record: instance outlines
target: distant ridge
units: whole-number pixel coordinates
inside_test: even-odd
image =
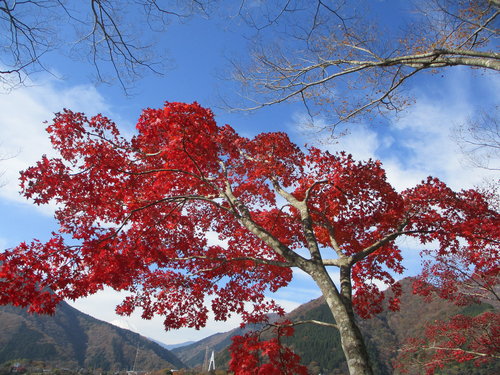
[[[138,370],[148,371],[169,368],[177,369],[187,367],[175,355],[160,345],[133,332],[96,319],[77,310],[63,302],[58,307],[57,311],[53,316],[28,314],[25,310],[11,306],[0,306],[0,364],[16,359],[41,360],[55,367],[73,369],[102,369],[103,371]]]
[[[182,343],[176,344],[166,344],[156,340],[152,339],[151,340],[155,342],[159,345],[166,349],[171,350],[189,345],[195,343],[195,341],[187,341]]]

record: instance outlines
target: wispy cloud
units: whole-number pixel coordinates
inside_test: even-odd
[[[458,69],[441,80],[428,86],[426,90],[414,91],[416,103],[400,114],[389,120],[386,126],[371,126],[367,124],[355,124],[349,127],[350,133],[338,139],[336,143],[319,141],[320,147],[330,151],[345,151],[352,154],[358,161],[372,158],[381,160],[387,173],[389,181],[399,190],[413,186],[430,175],[440,178],[454,189],[470,188],[480,183],[485,178],[494,176],[495,172],[470,166],[465,163],[458,147],[452,136],[455,127],[468,121],[472,114],[482,106],[497,102],[500,96],[496,90],[500,85],[500,78],[488,75],[470,78],[470,73]],[[301,116],[296,116],[295,132],[300,135]],[[478,88],[485,97],[478,97]],[[323,122],[318,118],[318,125]],[[307,139],[302,135],[302,141]]]

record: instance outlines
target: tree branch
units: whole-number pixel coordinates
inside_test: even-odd
[[[336,324],[315,320],[303,320],[299,321],[295,321],[288,324],[277,324],[269,323],[267,324],[276,327],[291,327],[304,324],[313,324],[321,326],[335,328],[335,329],[339,329],[339,328]]]
[[[398,237],[402,235],[419,232],[417,231],[402,231],[404,227],[408,224],[408,220],[404,220],[403,223],[398,226],[397,231],[389,234],[384,237],[378,241],[367,247],[361,251],[355,254],[350,257],[350,264],[353,265],[358,262],[370,255],[386,244],[394,240]]]
[[[315,262],[320,263],[322,258],[321,255],[316,237],[314,233],[312,220],[310,216],[309,210],[306,199],[300,201],[291,194],[284,190],[276,179],[271,179],[272,184],[277,192],[299,211],[301,218],[301,222],[303,229],[304,234],[306,238],[307,244],[308,249],[311,255],[311,259]],[[311,189],[317,184],[315,183],[308,189],[309,195]]]
[[[304,270],[308,267],[308,261],[304,258],[290,249],[265,229],[255,222],[252,218],[249,209],[238,199],[237,199],[233,193],[232,188],[227,178],[225,181],[226,187],[224,193],[226,199],[233,209],[233,213],[246,228],[255,235],[289,262]]]
[[[435,350],[444,351],[461,352],[473,355],[477,357],[488,357],[500,359],[500,356],[492,353],[491,354],[483,353],[467,350],[460,348],[449,348],[445,347],[435,346],[431,345],[433,346],[422,346],[421,348],[424,350]]]

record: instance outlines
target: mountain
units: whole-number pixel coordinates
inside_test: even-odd
[[[99,368],[105,371],[130,370],[156,370],[164,368],[181,368],[186,367],[176,356],[166,349],[138,334],[95,319],[75,309],[63,302],[59,305],[56,313],[51,316],[29,314],[23,309],[11,306],[0,306],[0,360],[0,364],[13,360],[25,359],[43,361],[53,367],[75,369],[83,368],[88,369],[95,369]]]
[[[492,307],[488,304],[460,307],[438,298],[428,303],[421,297],[412,294],[412,279],[403,279],[401,283],[403,294],[401,298],[401,309],[397,312],[393,312],[385,308],[383,312],[368,320],[359,319],[359,324],[365,338],[374,369],[376,375],[389,375],[395,373],[391,362],[396,358],[398,349],[405,340],[410,337],[415,337],[421,334],[427,322],[438,320],[444,320],[453,315],[460,313],[464,314],[475,315]],[[333,328],[328,328],[307,324],[295,326],[295,335],[284,342],[302,357],[302,363],[308,366],[312,374],[347,374],[347,368],[340,345],[340,339],[337,331]],[[206,347],[217,352],[216,359],[218,366],[227,366],[229,359],[227,347],[231,342],[231,336],[243,334],[241,330],[237,329],[229,332],[216,334],[191,345],[173,350],[176,355],[186,363],[193,367],[202,365],[204,358]],[[323,299],[319,298],[300,306],[284,317],[293,321],[314,319],[334,323],[330,312]],[[490,367],[466,369],[469,375],[488,375],[494,373],[500,373],[500,366],[498,362],[495,368]],[[458,374],[463,373],[463,367],[454,372],[450,370],[445,374]]]
[[[166,344],[156,340],[153,339],[149,339],[155,342],[162,347],[167,349],[170,350],[177,348],[178,348],[189,345],[195,343],[195,341],[187,341],[182,343],[176,344]]]

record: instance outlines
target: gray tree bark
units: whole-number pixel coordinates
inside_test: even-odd
[[[345,355],[350,375],[373,375],[373,373],[367,349],[361,333],[355,319],[351,301],[338,291],[336,286],[331,279],[323,265],[318,265],[316,271],[312,272],[311,275],[320,289],[331,312],[336,322],[340,335],[342,348]],[[350,280],[349,287],[342,286],[343,292],[347,290],[350,294]],[[347,272],[346,267],[342,267],[341,272],[341,280],[342,278],[342,273]]]

